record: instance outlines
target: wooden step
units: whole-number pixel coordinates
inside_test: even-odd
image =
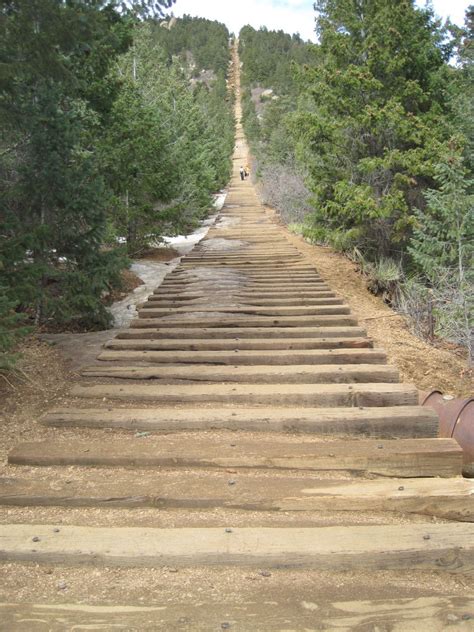
[[[448,479],[427,478],[421,479],[358,480],[322,480],[312,477],[294,477],[239,474],[231,480],[226,472],[198,473],[168,472],[164,475],[142,472],[138,478],[134,472],[117,472],[112,479],[99,479],[85,471],[78,480],[73,477],[42,480],[37,473],[34,478],[0,478],[0,505],[26,507],[37,506],[90,507],[116,508],[147,507],[166,509],[211,509],[218,508],[259,511],[375,512],[390,512],[419,514],[457,521],[474,522],[474,482],[460,477]],[[82,442],[71,449],[67,443],[63,447],[70,456],[68,463],[78,465],[78,450],[84,451],[89,444]],[[42,453],[50,449],[50,444],[28,444]],[[59,453],[62,447],[58,444],[54,450]]]
[[[164,351],[168,350],[195,351],[214,351],[233,350],[237,348],[241,350],[264,350],[319,349],[362,348],[373,348],[372,340],[365,338],[316,338],[254,339],[187,339],[183,340],[177,339],[165,339],[141,338],[140,330],[133,330],[128,337],[115,338],[104,345],[105,349],[122,350],[151,350]],[[147,335],[151,330],[143,330]]]
[[[283,296],[286,294],[301,294],[299,293],[311,294],[331,291],[331,289],[325,282],[313,282],[310,284],[303,284],[296,281],[279,281],[277,280],[270,282],[246,279],[242,280],[224,279],[185,281],[181,282],[172,279],[163,283],[156,288],[155,293],[161,294],[173,294],[183,295],[200,293],[209,296],[227,291],[233,295],[246,294],[261,296],[265,294],[275,297]]]
[[[268,253],[262,253],[238,252],[234,254],[228,253],[219,254],[209,254],[197,256],[187,256],[182,258],[180,262],[180,268],[216,266],[249,266],[257,269],[261,267],[263,269],[283,268],[299,266],[309,270],[315,270],[314,265],[308,264],[307,260],[300,254],[272,255]]]
[[[281,300],[285,301],[298,300],[308,300],[334,296],[334,292],[325,290],[320,290],[302,291],[300,292],[291,290],[279,292],[260,290],[256,291],[242,290],[239,289],[231,293],[233,298],[245,300],[268,300],[277,301]],[[164,299],[178,301],[187,301],[195,299],[203,299],[208,297],[211,292],[205,291],[183,291],[169,291],[159,286],[150,297],[155,297],[158,299]],[[214,288],[212,291],[212,296],[222,294],[229,295],[229,289],[220,289]]]
[[[269,269],[268,271],[250,270],[247,267],[244,271],[240,270],[236,270],[233,274],[235,280],[262,280],[267,281],[284,280],[292,280],[297,281],[301,280],[315,282],[324,282],[320,275],[314,271],[299,268],[277,270]],[[203,280],[210,278],[210,274],[205,276],[202,275],[202,268],[191,268],[181,269],[178,267],[167,276],[167,280],[180,281],[190,281]],[[233,272],[228,270],[224,272],[229,275]],[[228,276],[223,278],[232,280],[232,277]]]
[[[161,406],[155,409],[125,408],[79,409],[61,409],[52,411],[40,420],[40,424],[56,427],[116,428],[129,430],[169,432],[224,429],[235,431],[294,432],[318,435],[342,435],[378,438],[434,438],[438,436],[438,418],[433,410],[419,406],[402,406],[342,408],[235,408],[167,408]],[[451,442],[450,446],[455,446],[459,455],[459,446]]]
[[[323,282],[322,278],[314,266],[308,265],[304,263],[289,263],[287,262],[279,264],[270,263],[266,266],[263,262],[255,263],[240,263],[228,261],[226,262],[207,264],[190,264],[184,265],[180,263],[172,270],[168,278],[183,277],[183,279],[190,278],[204,279],[209,278],[216,273],[224,278],[257,278],[270,281],[274,278],[295,278],[296,281],[299,276],[307,278],[316,282]]]
[[[286,365],[373,364],[386,364],[386,354],[383,350],[361,348],[363,349],[348,349],[272,350],[268,351],[262,350],[206,351],[146,351],[108,350],[104,351],[98,356],[98,360],[103,361],[137,362],[177,364],[210,364],[239,366],[240,365]]]
[[[271,278],[253,277],[238,278],[206,279],[201,278],[191,279],[187,278],[183,279],[176,279],[170,276],[165,278],[159,287],[180,289],[200,287],[204,286],[207,289],[228,285],[231,285],[243,290],[252,289],[263,289],[267,291],[274,290],[283,290],[288,289],[293,291],[298,290],[302,290],[306,291],[316,289],[330,290],[326,282],[318,279],[296,278],[287,278],[281,279],[277,278],[272,275]]]
[[[211,294],[226,291],[232,292],[233,294],[246,293],[261,295],[265,293],[278,297],[288,293],[303,293],[326,292],[331,289],[325,282],[314,282],[310,284],[301,284],[297,282],[289,281],[280,282],[280,281],[271,282],[248,280],[235,280],[221,279],[218,281],[204,281],[200,280],[185,282],[176,282],[171,280],[168,282],[163,282],[155,291],[159,293],[178,294],[184,295],[200,292],[208,296]]]
[[[250,327],[254,328],[265,327],[271,328],[278,327],[328,327],[332,326],[339,327],[345,327],[357,325],[357,320],[352,316],[335,315],[319,316],[299,316],[283,317],[249,316],[215,317],[211,316],[198,318],[192,315],[186,317],[175,317],[168,319],[161,318],[157,319],[147,318],[141,318],[131,321],[130,326],[138,328],[208,328],[226,328],[233,327],[241,334],[240,329]]]
[[[219,274],[223,273],[226,274],[233,273],[236,275],[244,277],[248,275],[249,280],[259,280],[264,283],[271,282],[279,272],[283,273],[282,276],[287,278],[282,279],[283,282],[292,280],[293,273],[298,273],[305,272],[309,278],[303,278],[300,282],[305,283],[322,282],[320,277],[314,268],[309,267],[305,264],[295,263],[282,263],[281,265],[273,264],[266,265],[262,263],[257,264],[229,262],[210,262],[205,265],[193,264],[181,264],[175,269],[176,273],[181,272],[191,274],[197,272],[201,273],[204,269],[206,272],[215,271]]]
[[[342,304],[344,300],[328,295],[323,297],[311,298],[275,298],[271,299],[263,298],[248,298],[225,291],[221,293],[213,293],[209,296],[197,295],[193,297],[189,297],[180,295],[176,296],[162,296],[154,294],[147,298],[147,305],[154,307],[166,307],[176,309],[184,307],[197,307],[212,304],[219,300],[225,300],[227,304],[236,302],[242,306],[296,306],[333,305]]]
[[[134,321],[134,327],[120,331],[116,337],[120,339],[134,339],[138,338],[174,340],[204,339],[218,340],[222,339],[239,341],[252,340],[268,340],[293,339],[297,341],[304,339],[319,339],[326,340],[347,338],[362,339],[366,334],[366,329],[354,325],[346,327],[331,326],[311,327],[247,327],[240,329],[234,327],[208,328],[204,327],[196,328],[189,327],[185,328],[174,327],[158,328],[139,328],[144,320],[140,319]],[[370,344],[364,345],[354,344],[354,347],[373,346],[371,339],[365,338]]]
[[[216,287],[209,286],[200,288],[178,289],[171,289],[161,286],[155,289],[149,298],[152,300],[162,300],[187,301],[199,299],[202,300],[207,300],[212,297],[227,296],[232,297],[232,300],[240,300],[244,301],[257,300],[271,300],[275,301],[282,300],[291,304],[291,300],[311,300],[336,296],[331,290],[325,289],[296,290],[291,289],[287,290],[273,290],[255,289],[251,290],[238,288],[232,286]]]
[[[259,257],[249,256],[232,257],[228,256],[217,259],[205,259],[201,258],[195,259],[182,259],[179,265],[180,269],[187,269],[220,266],[242,268],[247,268],[257,270],[263,269],[272,270],[283,269],[285,270],[298,268],[306,270],[316,270],[315,266],[310,264],[301,256],[290,256],[283,258],[270,259],[265,255]]]
[[[284,586],[285,600],[277,602],[268,599],[269,593],[266,583],[253,582],[251,598],[243,596],[235,603],[200,600],[192,603],[154,600],[150,605],[131,606],[127,604],[103,605],[91,605],[82,603],[0,603],[0,616],[7,631],[12,632],[24,631],[26,621],[30,632],[74,630],[134,630],[142,632],[167,632],[180,629],[207,630],[255,630],[258,624],[258,632],[272,632],[288,629],[288,621],[291,621],[291,629],[300,631],[317,629],[344,632],[360,630],[403,632],[425,631],[436,632],[453,627],[461,632],[467,632],[471,629],[474,618],[474,596],[425,596],[413,598],[353,601],[332,600],[328,602],[322,597],[316,585],[312,593],[290,583]]]
[[[348,305],[299,306],[272,306],[264,307],[213,305],[209,306],[205,305],[199,305],[187,306],[176,308],[164,308],[145,305],[138,312],[140,318],[165,318],[171,316],[177,317],[181,314],[199,314],[201,318],[207,313],[234,314],[240,316],[252,316],[256,315],[268,317],[278,316],[305,316],[346,315],[350,314],[350,309]]]
[[[293,406],[350,407],[357,406],[395,406],[416,405],[418,401],[418,391],[414,386],[405,384],[390,384],[369,383],[352,385],[340,384],[301,384],[275,385],[225,384],[202,385],[200,384],[179,385],[108,384],[89,386],[78,384],[71,389],[72,397],[108,399],[118,399],[136,401],[162,403],[206,403],[217,402],[233,404],[254,405]]]
[[[341,527],[297,528],[184,528],[175,529],[88,527],[24,524],[4,524],[0,525],[1,559],[10,562],[29,562],[47,564],[102,564],[106,566],[139,567],[231,565],[277,568],[313,568],[330,571],[380,570],[431,570],[470,574],[474,569],[474,526],[468,523],[442,524],[414,524]]]
[[[394,383],[399,381],[399,373],[396,368],[384,365],[370,364],[359,364],[355,365],[328,365],[310,366],[306,365],[274,366],[270,365],[244,366],[171,366],[144,367],[140,366],[94,366],[84,368],[81,372],[82,377],[117,378],[131,380],[158,380],[163,383],[183,380],[189,383],[211,382],[273,384],[303,383],[307,384],[326,383],[363,383],[390,382]]]
[[[245,298],[225,292],[221,295],[213,293],[209,296],[196,299],[190,299],[182,298],[179,300],[162,297],[154,294],[148,297],[147,301],[143,306],[155,308],[170,308],[175,311],[180,310],[197,310],[205,307],[207,311],[225,306],[237,305],[242,309],[255,308],[259,308],[305,307],[337,305],[345,304],[343,299],[332,296],[319,298],[305,299],[289,298],[291,299],[271,299]]]

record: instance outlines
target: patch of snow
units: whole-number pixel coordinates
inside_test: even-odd
[[[133,262],[130,270],[143,281],[143,285],[136,288],[126,297],[120,301],[114,303],[109,309],[114,319],[114,327],[121,328],[128,326],[131,320],[137,317],[137,305],[143,303],[162,282],[167,275],[176,268],[183,256],[191,251],[195,245],[205,237],[210,228],[215,222],[219,212],[224,205],[227,193],[222,192],[215,196],[214,206],[217,212],[203,221],[198,229],[193,233],[187,236],[181,235],[174,237],[164,237],[165,243],[172,247],[178,252],[179,256],[166,263],[157,262],[145,259]]]

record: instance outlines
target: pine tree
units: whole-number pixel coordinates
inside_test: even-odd
[[[346,232],[357,236],[355,243],[373,258],[390,256],[394,250],[403,250],[411,231],[414,207],[423,201],[423,189],[433,183],[433,169],[448,133],[444,115],[447,95],[442,83],[449,74],[445,63],[448,53],[442,41],[442,34],[429,9],[416,9],[411,0],[320,0],[316,3],[318,32],[320,40],[316,66],[302,71],[301,80],[306,92],[293,128],[298,138],[298,154],[301,161],[309,167],[311,188],[314,194],[314,224],[325,231],[330,241],[332,233]]]
[[[471,192],[474,184],[463,164],[461,151],[453,141],[443,162],[437,165],[435,177],[438,188],[426,190],[427,208],[416,211],[417,224],[414,229],[414,235],[409,250],[415,262],[433,289],[438,308],[438,327],[441,333],[466,346],[471,364],[473,359],[474,288],[474,196]]]
[[[52,321],[69,326],[102,327],[110,321],[102,302],[102,295],[117,283],[124,260],[117,252],[104,250],[103,241],[106,228],[105,201],[107,196],[97,154],[97,142],[107,121],[118,87],[107,80],[110,66],[129,44],[129,34],[132,14],[146,15],[171,4],[168,0],[144,0],[128,3],[129,15],[122,12],[122,3],[106,0],[86,0],[82,2],[62,2],[58,0],[6,0],[1,6],[0,37],[0,108],[1,130],[0,173],[2,177],[2,195],[0,201],[0,273],[5,295],[1,310],[3,326],[14,327],[13,309],[28,315],[38,324]]]

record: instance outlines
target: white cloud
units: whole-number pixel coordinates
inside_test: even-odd
[[[177,0],[172,10],[177,17],[187,13],[193,16],[199,16],[225,23],[231,31],[238,33],[243,25],[250,24],[256,28],[264,26],[272,30],[283,30],[288,33],[299,33],[305,39],[315,40],[314,27],[315,13],[313,9],[313,0],[201,0]],[[433,0],[433,4],[436,14],[443,18],[450,17],[452,21],[459,25],[463,25],[465,12],[472,0]],[[425,6],[426,0],[416,0],[417,6]]]
[[[186,14],[195,15],[223,22],[228,26],[231,31],[238,33],[243,25],[250,24],[256,28],[264,26],[272,30],[283,30],[288,33],[294,33],[299,32],[304,39],[314,39],[314,19],[313,2],[305,0],[241,0],[218,2],[214,0],[178,0],[173,8],[174,15],[179,16]]]
[[[452,22],[461,26],[464,24],[464,19],[466,10],[473,1],[465,0],[431,0],[436,14],[444,19],[450,18]],[[417,0],[417,5],[421,6],[425,6],[425,0]]]

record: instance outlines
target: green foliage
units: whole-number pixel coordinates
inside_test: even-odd
[[[425,193],[428,207],[416,211],[417,222],[414,228],[414,233],[409,250],[416,264],[430,282],[435,283],[442,271],[448,268],[457,279],[459,284],[468,275],[473,275],[472,265],[474,250],[474,196],[471,192],[474,182],[468,175],[459,150],[454,145],[443,161],[436,166],[435,179],[438,189],[428,189]]]
[[[0,372],[12,369],[17,359],[17,354],[10,352],[19,339],[30,330],[22,324],[23,317],[15,311],[16,303],[7,296],[7,288],[0,285]]]
[[[51,321],[100,327],[108,324],[109,317],[101,301],[101,294],[116,282],[119,270],[123,265],[118,254],[101,250],[105,220],[103,179],[100,174],[93,141],[98,132],[99,116],[88,100],[87,79],[92,71],[99,81],[107,70],[110,57],[119,52],[126,43],[115,32],[116,18],[98,11],[95,3],[83,3],[80,8],[47,0],[10,2],[4,13],[2,58],[3,62],[1,110],[4,122],[2,129],[5,149],[2,155],[3,192],[0,210],[1,233],[0,256],[3,284],[7,287],[11,300],[33,316],[37,324]],[[95,46],[102,51],[109,50],[109,59],[98,65],[96,57],[88,52]],[[102,99],[103,111],[105,115],[106,102]]]
[[[296,85],[291,68],[294,63],[303,64],[309,62],[311,55],[311,46],[306,43],[297,35],[290,36],[282,31],[270,31],[264,27],[256,30],[250,26],[244,26],[241,31],[239,37],[239,53],[243,65],[242,82],[244,86],[253,86],[258,85],[273,89],[279,94],[288,94],[296,92]]]
[[[208,85],[200,82],[192,89],[187,72],[175,58],[171,63],[156,37],[156,26],[145,24],[135,28],[132,48],[121,57],[114,72],[122,87],[112,109],[111,124],[103,142],[102,151],[109,186],[113,193],[110,203],[109,216],[117,234],[125,237],[129,253],[135,254],[154,241],[159,241],[163,234],[174,234],[191,229],[210,207],[211,199],[210,194],[226,184],[230,174],[234,124],[231,101],[227,96],[225,75],[221,74]],[[202,21],[196,20],[199,29]]]
[[[414,235],[409,249],[413,259],[438,298],[438,327],[441,332],[447,329],[451,330],[450,337],[465,344],[468,348],[472,360],[472,342],[474,282],[474,197],[472,193],[474,181],[468,177],[468,173],[463,163],[460,150],[453,141],[450,151],[442,162],[436,166],[435,177],[438,188],[426,190],[427,208],[416,212],[417,223],[414,229]],[[459,323],[458,332],[452,334],[452,322]]]
[[[229,41],[230,35],[225,25],[216,21],[185,15],[181,18],[173,19],[169,24],[169,29],[166,24],[156,25],[153,32],[157,42],[165,51],[170,61],[177,56],[181,65],[188,65],[191,58],[196,76],[203,70],[212,70],[217,75],[226,73],[229,61]]]
[[[109,211],[110,220],[117,234],[125,237],[129,253],[135,254],[154,241],[159,241],[162,235],[189,231],[208,210],[211,200],[210,194],[224,185],[228,180],[230,172],[230,157],[233,145],[233,124],[232,105],[227,96],[225,75],[220,74],[208,84],[198,82],[193,89],[190,84],[189,74],[178,59],[169,60],[155,33],[168,30],[151,24],[142,24],[135,29],[132,48],[120,58],[114,73],[121,86],[112,110],[111,124],[102,144],[102,158],[109,186],[113,193]],[[187,24],[186,34],[192,35],[193,22]],[[197,30],[202,29],[202,20],[196,20]]]
[[[311,64],[314,45],[303,41],[298,35],[290,36],[282,32],[269,31],[264,28],[256,30],[248,26],[243,28],[240,34],[239,44],[243,66],[243,125],[256,162],[255,172],[262,182],[262,191],[265,201],[277,209],[285,220],[299,223],[308,210],[308,202],[309,192],[305,186],[302,173],[305,169],[298,170],[295,158],[295,142],[290,123],[292,113],[296,110],[298,101],[297,64]],[[270,92],[262,92],[264,88]]]
[[[242,92],[242,124],[247,138],[253,148],[260,139],[261,133],[260,125],[253,101],[252,100],[251,91],[245,88]]]
[[[293,121],[294,132],[298,139],[297,155],[309,168],[311,188],[316,209],[312,222],[324,225],[328,232],[359,230],[361,247],[374,259],[388,256],[406,246],[414,221],[414,208],[424,204],[423,189],[433,181],[434,166],[439,159],[448,131],[443,112],[446,108],[447,97],[441,83],[449,75],[445,62],[447,53],[442,44],[443,33],[434,21],[430,10],[415,9],[412,2],[375,1],[364,6],[344,0],[322,0],[316,4],[318,31],[321,43],[315,68],[305,68],[301,73],[301,84],[306,97]]]
[[[233,124],[231,105],[226,92],[225,67],[229,58],[227,28],[210,22],[206,33],[219,32],[219,53],[210,45],[206,54],[215,62],[216,76],[203,85],[192,86],[188,72],[159,45],[153,31],[162,32],[153,20],[137,21],[137,16],[151,18],[163,15],[161,9],[172,4],[171,0],[138,0],[127,4],[106,0],[63,2],[56,0],[8,0],[2,4],[0,28],[0,176],[3,190],[0,199],[0,349],[3,367],[10,361],[10,350],[24,329],[17,326],[25,318],[29,323],[69,328],[104,328],[111,320],[103,299],[120,281],[120,272],[128,263],[116,238],[126,237],[130,252],[135,252],[145,241],[188,228],[208,210],[211,192],[225,183],[230,172]],[[203,42],[203,25],[188,18],[185,30],[193,42]]]
[[[382,296],[387,302],[391,302],[399,286],[403,279],[403,272],[399,263],[390,258],[382,258],[375,262],[366,262],[363,270],[368,278],[368,288],[373,294]]]
[[[402,300],[401,284],[407,275],[418,278],[404,303],[413,309],[415,319],[432,320],[418,305],[426,294],[417,290],[421,277],[434,291],[438,330],[451,339],[468,345],[469,307],[463,297],[473,290],[465,285],[473,255],[467,244],[472,242],[472,173],[474,156],[473,75],[474,8],[468,8],[465,29],[450,28],[450,33],[435,19],[432,8],[417,9],[413,0],[318,0],[316,4],[318,44],[293,49],[303,58],[291,60],[291,37],[245,27],[241,34],[241,53],[244,64],[243,80],[249,89],[259,85],[274,89],[277,98],[263,101],[245,94],[244,124],[258,162],[258,173],[275,178],[263,183],[263,190],[283,191],[284,174],[291,173],[305,182],[309,190],[306,197],[299,195],[303,209],[309,201],[313,211],[304,217],[286,212],[288,205],[284,191],[274,204],[285,219],[301,223],[302,234],[310,241],[327,244],[350,256],[361,252],[366,261],[374,291],[383,293],[388,300]],[[278,68],[286,63],[286,82],[280,80]],[[462,259],[463,285],[454,269]],[[447,63],[455,51],[458,57],[456,66]],[[301,192],[303,187],[287,187]],[[464,328],[462,335],[455,328]]]

